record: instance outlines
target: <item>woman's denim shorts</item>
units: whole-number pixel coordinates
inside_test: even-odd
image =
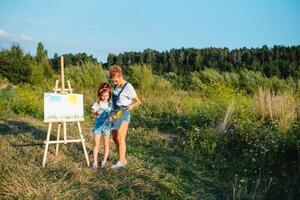
[[[131,118],[131,112],[129,111],[124,111],[123,114],[123,121],[125,121],[129,123]]]

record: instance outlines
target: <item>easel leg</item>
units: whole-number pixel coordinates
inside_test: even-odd
[[[90,162],[89,159],[85,145],[84,139],[82,133],[80,122],[77,122],[77,124],[79,132],[80,137],[84,152],[86,159],[87,165],[90,166]]]
[[[64,138],[64,144],[67,144],[67,139],[66,126],[66,122],[63,122],[63,132],[64,136],[63,134]]]
[[[59,143],[58,142],[60,138],[60,137],[61,123],[58,124],[57,135],[57,139],[56,150],[55,155],[58,156],[59,147]]]
[[[47,156],[48,149],[49,145],[50,136],[52,125],[51,121],[48,126],[47,136],[46,141],[44,155],[43,160],[42,167],[45,167]]]

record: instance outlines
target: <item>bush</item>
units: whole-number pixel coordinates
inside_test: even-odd
[[[239,88],[240,80],[240,78],[238,74],[234,72],[226,72],[222,75],[224,75],[224,80],[225,78],[226,83],[228,83],[228,85],[233,87],[235,88]]]
[[[200,91],[205,91],[207,90],[209,86],[216,84],[224,83],[224,78],[222,74],[221,74],[217,71],[213,69],[210,69],[206,68],[205,70],[198,72],[196,71],[191,73],[190,77],[191,81],[190,85],[190,89]]]
[[[252,94],[253,94],[261,87],[270,88],[269,80],[260,72],[251,71],[247,70],[242,70],[239,72],[240,78],[240,88],[244,89],[247,93]]]
[[[173,91],[173,87],[171,83],[167,80],[159,76],[154,76],[154,80],[155,80],[152,86],[153,90],[158,92],[161,93],[163,92],[165,94],[169,92]]]
[[[42,67],[38,65],[34,65],[33,67],[32,65],[32,74],[30,78],[30,83],[34,85],[39,85],[43,83],[45,78],[44,75],[44,68],[42,68]]]
[[[92,63],[91,62],[87,62],[79,66],[69,66],[69,67],[65,69],[65,81],[70,80],[72,87],[78,89],[97,88],[101,82],[107,82],[108,80],[106,72],[103,69],[101,65]]]
[[[271,91],[278,93],[276,92],[281,92],[285,90],[286,88],[287,90],[285,81],[275,76],[273,77],[270,79],[269,78],[270,83],[270,87]]]
[[[162,77],[154,75],[150,66],[146,65],[133,65],[129,67],[128,81],[133,84],[134,87],[144,94],[148,93],[152,94],[153,93],[167,93],[172,90],[173,90],[172,84],[167,80]]]
[[[24,54],[22,49],[17,45],[13,45],[10,50],[1,50],[0,53],[0,64],[1,68],[0,71],[0,75],[4,76],[5,77],[10,81],[15,84],[24,83],[24,82],[28,82],[32,72],[31,64],[32,62],[32,57],[28,54]]]
[[[215,70],[210,68],[207,68],[205,69],[199,73],[199,77],[204,84],[209,85],[216,83],[224,83],[224,79],[223,75],[219,73],[219,72]]]
[[[29,115],[40,118],[42,117],[42,101],[39,99],[43,99],[40,97],[40,98],[29,88],[24,86],[16,89],[15,88],[14,94],[14,98],[11,104],[11,110],[17,114],[21,114],[21,113]]]
[[[12,102],[15,97],[15,93],[14,89],[10,88],[12,87],[7,87],[7,88],[0,90],[0,116],[5,116],[6,113],[10,111],[10,107]]]
[[[200,73],[198,72],[192,72],[190,77],[190,81],[191,83],[189,85],[189,89],[197,91],[205,91],[207,89],[207,85],[203,83],[201,79],[200,78]]]
[[[151,67],[147,65],[133,65],[129,67],[129,72],[128,76],[129,82],[133,84],[134,86],[135,87],[141,91],[146,91],[152,88],[153,84],[155,83],[155,79],[153,75]]]

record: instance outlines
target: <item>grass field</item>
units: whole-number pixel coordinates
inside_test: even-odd
[[[0,152],[0,199],[213,199],[300,199],[300,134],[299,90],[291,91],[287,89],[276,93],[261,88],[250,94],[241,89],[223,84],[196,83],[204,87],[199,91],[174,89],[169,81],[157,77],[152,77],[155,90],[148,86],[149,80],[137,91],[144,103],[133,112],[127,139],[127,158],[129,165],[125,168],[113,171],[110,167],[117,159],[115,147],[112,141],[108,167],[103,170],[94,170],[87,168],[81,144],[60,145],[60,153],[56,158],[54,145],[50,145],[46,168],[41,167],[47,128],[42,118],[42,99],[44,88],[24,85],[12,86],[8,83],[3,83],[0,92]],[[90,105],[93,101],[95,91],[90,88],[80,88],[79,93],[84,93],[85,111],[85,121],[81,123],[89,155],[92,161],[92,130],[93,120],[90,116]],[[68,127],[68,137],[78,138],[77,127],[71,123]],[[52,131],[51,138],[56,140],[56,134]],[[164,90],[163,97],[160,91]]]
[[[1,139],[1,180],[1,194],[4,199],[12,199],[16,198],[25,199],[104,199],[141,199],[145,198],[162,199],[176,198],[181,199],[214,199],[225,198],[224,192],[231,189],[230,186],[223,185],[219,182],[218,177],[212,174],[208,177],[209,171],[205,168],[205,164],[198,159],[191,159],[189,154],[184,152],[178,144],[179,137],[156,129],[147,129],[140,127],[130,128],[128,138],[128,158],[129,166],[120,170],[112,170],[108,165],[107,169],[94,171],[86,166],[81,145],[75,144],[61,145],[59,157],[54,155],[55,145],[51,147],[46,168],[41,168],[42,157],[44,148],[42,142],[45,138],[46,126],[42,121],[31,118],[14,116],[12,119],[1,120],[1,133],[5,132]],[[89,121],[82,124],[89,154],[92,155],[92,143],[90,129],[91,124]],[[111,165],[117,159],[113,143],[111,143],[111,152],[109,160]],[[76,138],[76,125],[70,125],[69,135]]]

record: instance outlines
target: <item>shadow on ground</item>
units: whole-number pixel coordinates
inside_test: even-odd
[[[32,140],[28,141],[29,143],[24,142],[26,143],[18,144],[14,143],[11,145],[16,147],[33,146],[37,146],[44,145],[43,141],[45,140],[46,136],[45,130],[40,129],[35,127],[29,123],[23,121],[17,120],[1,120],[0,123],[0,136],[15,136],[26,135],[30,134],[34,137],[34,141],[38,141],[36,142],[32,142]],[[51,135],[51,139],[54,139],[53,135],[52,137]]]

